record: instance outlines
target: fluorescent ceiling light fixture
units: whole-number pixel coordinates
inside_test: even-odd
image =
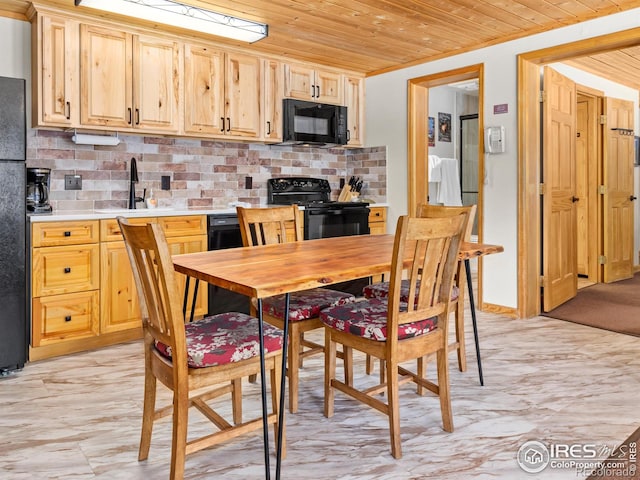
[[[268,33],[268,26],[265,24],[249,21],[169,0],[75,0],[75,5],[88,7],[159,23],[252,43],[266,37]]]
[[[116,136],[100,135],[74,133],[71,139],[75,144],[84,145],[96,145],[111,146],[115,146],[119,145],[120,141],[117,135]]]

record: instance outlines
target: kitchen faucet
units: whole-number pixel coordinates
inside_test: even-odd
[[[146,187],[143,191],[143,196],[138,198],[135,194],[135,185],[139,180],[137,170],[137,165],[135,157],[132,157],[131,161],[130,170],[130,183],[129,198],[129,202],[128,209],[136,209],[136,202],[144,202],[146,195]]]

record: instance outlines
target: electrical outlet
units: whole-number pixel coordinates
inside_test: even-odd
[[[246,178],[245,176],[245,189],[252,189],[252,178],[251,176],[247,176]]]
[[[161,176],[161,189],[164,190],[170,190],[170,176],[166,175],[162,175],[164,176]]]
[[[65,175],[65,190],[82,190],[82,176],[80,175]]]

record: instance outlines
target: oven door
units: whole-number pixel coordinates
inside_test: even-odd
[[[326,205],[324,206],[310,206],[305,208],[304,217],[304,240],[343,236],[370,234],[368,223],[369,209],[366,205]]]

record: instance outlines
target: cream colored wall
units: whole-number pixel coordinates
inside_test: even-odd
[[[484,93],[484,126],[503,125],[506,130],[506,153],[487,156],[484,192],[484,242],[504,245],[504,253],[487,257],[484,262],[483,293],[485,302],[512,308],[517,308],[517,183],[518,175],[517,138],[517,55],[531,51],[640,26],[640,8],[629,11],[459,55],[385,74],[366,78],[366,145],[387,145],[389,228],[393,228],[399,216],[407,213],[407,83],[409,79],[481,63],[485,64]],[[508,104],[508,114],[493,115],[493,105]]]
[[[31,88],[30,87],[31,70],[30,65],[30,46],[31,42],[30,37],[31,33],[30,24],[26,22],[0,17],[0,52],[0,76],[19,78],[24,78],[27,82],[27,89]],[[27,125],[30,125],[30,97],[27,100]]]

